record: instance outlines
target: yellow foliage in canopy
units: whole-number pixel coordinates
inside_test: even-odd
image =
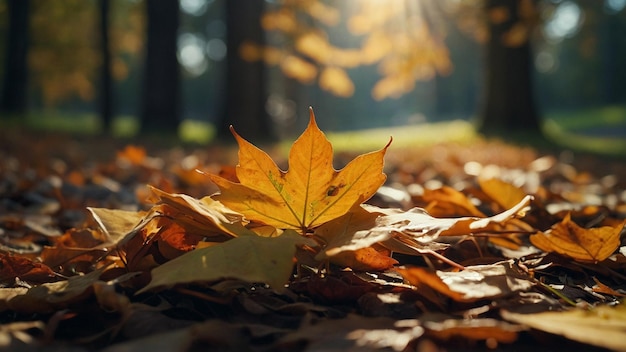
[[[321,72],[319,83],[321,88],[341,97],[347,97],[351,96],[354,92],[355,87],[345,71],[343,69],[336,67],[327,67]]]
[[[337,8],[317,0],[310,0],[298,2],[285,0],[283,4],[265,15],[262,22],[265,29],[279,31],[294,43],[292,47],[281,49],[269,46],[263,50],[273,50],[272,55],[257,54],[253,57],[264,57],[267,64],[279,64],[285,74],[303,83],[311,83],[317,78],[319,87],[341,97],[348,97],[354,94],[354,84],[346,70],[357,66],[378,64],[381,77],[372,90],[372,95],[375,99],[396,98],[411,91],[415,86],[416,81],[432,79],[437,73],[446,74],[450,72],[451,68],[448,51],[443,42],[443,33],[436,32],[422,17],[421,10],[407,16],[407,8],[404,4],[384,2],[361,2],[355,13],[345,20],[345,24],[349,33],[362,38],[359,46],[348,48],[332,43],[322,26],[308,23],[315,22],[329,27],[339,25],[340,14]],[[310,20],[304,20],[308,16]]]

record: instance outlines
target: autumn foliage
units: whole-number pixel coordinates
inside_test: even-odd
[[[474,162],[465,162],[466,188],[443,184],[405,188],[397,185],[400,179],[416,179],[408,164],[394,160],[394,187],[389,186],[383,162],[391,140],[378,151],[356,156],[338,171],[334,166],[332,146],[318,127],[311,110],[309,126],[290,148],[287,170],[281,170],[269,155],[232,130],[239,147],[237,167],[212,167],[193,160],[193,176],[179,166],[172,172],[190,186],[215,184],[219,192],[198,198],[176,191],[170,182],[158,177],[159,164],[139,147],[127,147],[117,154],[117,168],[142,174],[154,184],[136,193],[149,198],[143,211],[88,206],[92,222],[57,233],[32,218],[1,218],[4,230],[26,228],[29,235],[21,239],[5,235],[0,253],[0,308],[3,318],[3,346],[54,344],[58,340],[96,348],[117,343],[132,348],[167,340],[172,348],[202,344],[238,349],[254,345],[280,349],[319,348],[341,341],[355,348],[404,350],[429,340],[439,343],[485,343],[487,347],[515,343],[535,329],[561,335],[573,340],[613,349],[624,349],[624,310],[619,301],[624,294],[624,200],[614,202],[612,207],[571,203],[529,178],[524,185],[514,185],[520,174],[507,174]],[[547,172],[555,160],[540,157],[529,164],[537,172]],[[143,336],[132,333],[150,316],[158,324]],[[612,322],[595,335],[584,334],[607,317]],[[180,329],[166,333],[167,339],[155,335],[169,324],[179,324]],[[585,183],[585,175],[568,171],[571,183]],[[88,181],[75,174],[66,181],[80,186]],[[96,315],[94,330],[77,328]],[[62,194],[62,187],[52,181],[52,194]],[[595,307],[598,303],[612,303],[621,307]],[[78,331],[79,337],[68,337],[68,331]],[[71,199],[59,195],[67,208]]]

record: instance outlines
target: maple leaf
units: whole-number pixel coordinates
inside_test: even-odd
[[[560,254],[565,255],[579,261],[590,262],[599,262],[608,258],[620,246],[620,235],[626,223],[626,220],[617,226],[605,226],[597,228],[584,229],[571,220],[569,212],[562,221],[556,224],[547,232],[541,232],[534,235],[530,236],[530,240],[533,245],[547,252],[556,252]]]
[[[384,155],[391,141],[383,149],[358,156],[341,170],[334,170],[332,161],[333,153],[331,144],[317,125],[311,108],[309,126],[293,144],[289,154],[289,171],[281,171],[269,155],[239,136],[231,126],[231,130],[239,145],[239,164],[236,168],[236,173],[239,183],[232,182],[216,175],[209,174],[210,179],[220,188],[221,194],[214,197],[229,208],[244,215],[249,220],[259,222],[282,229],[292,229],[304,232],[343,215],[349,212],[351,208],[369,199],[384,182],[387,176],[383,172]]]

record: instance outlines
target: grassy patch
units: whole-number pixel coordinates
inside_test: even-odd
[[[390,137],[394,138],[392,144],[394,148],[415,147],[427,146],[442,142],[449,142],[470,143],[479,137],[471,123],[461,120],[455,120],[448,122],[443,122],[396,127],[371,129],[346,132],[330,132],[325,134],[333,145],[334,150],[339,151],[353,151],[360,152],[380,149],[386,144]]]
[[[597,108],[590,108],[571,111],[549,112],[545,114],[544,130],[550,142],[554,142],[559,146],[581,151],[620,156],[626,156],[626,106],[606,106]],[[480,138],[471,123],[463,120],[429,123],[423,124],[342,132],[328,132],[327,136],[332,143],[336,151],[348,151],[361,152],[379,149],[393,136],[393,148],[429,146],[441,142],[470,143]],[[102,128],[96,113],[70,113],[54,111],[30,112],[26,117],[10,116],[0,116],[0,128],[24,128],[41,131],[58,132],[82,135],[94,135],[100,133]],[[210,123],[192,120],[185,120],[180,125],[179,134],[181,141],[202,144],[210,143],[215,136],[215,127]],[[134,116],[116,116],[113,122],[113,136],[126,138],[136,136],[139,131],[139,122]],[[523,144],[541,148],[541,142],[532,140],[538,136],[523,136]],[[281,143],[281,147],[291,145],[292,140]],[[514,138],[507,141],[515,143]]]
[[[574,150],[585,151],[622,157],[626,156],[626,106],[605,106],[605,107],[581,109],[579,110],[547,113],[544,128],[545,134],[557,144]]]

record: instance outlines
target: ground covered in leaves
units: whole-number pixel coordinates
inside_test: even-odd
[[[238,147],[164,147],[153,141],[125,141],[28,133],[20,130],[0,133],[0,350],[256,350],[260,351],[303,350],[435,350],[571,348],[626,350],[626,308],[622,305],[626,287],[626,166],[623,161],[562,151],[543,152],[494,141],[478,141],[470,145],[446,144],[399,150],[380,140],[381,149],[365,155],[329,152],[321,134],[311,124],[286,156],[271,148],[266,155],[237,135]]]

